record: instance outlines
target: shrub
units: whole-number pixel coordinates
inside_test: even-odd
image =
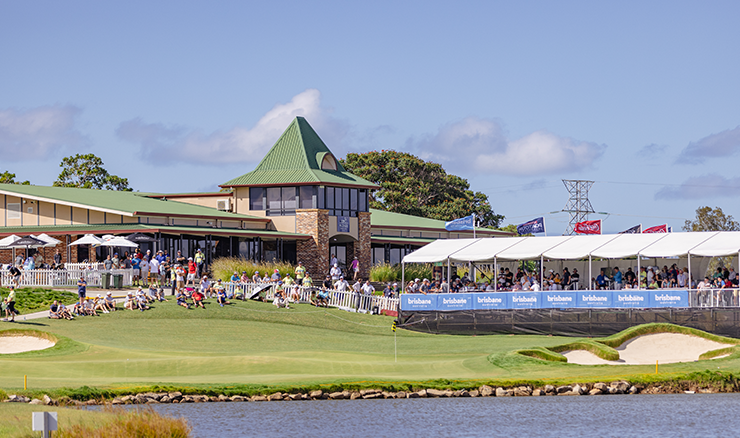
[[[7,400],[7,394],[4,390],[0,389],[0,402],[5,400],[6,398]]]
[[[108,424],[102,426],[81,424],[58,430],[54,436],[59,437],[93,437],[97,438],[110,437],[131,437],[154,438],[164,437],[185,438],[190,436],[191,429],[184,418],[173,418],[160,415],[150,408],[126,410],[119,407],[105,407],[103,411],[115,414],[115,418]]]
[[[395,266],[387,264],[380,264],[372,267],[369,275],[370,281],[375,282],[388,282],[397,281],[399,278],[399,269]]]
[[[77,295],[73,293],[64,291],[44,289],[42,288],[24,288],[16,290],[16,309],[21,313],[27,313],[42,310],[47,310],[53,301],[56,300],[66,304],[74,303],[77,299]],[[0,288],[0,295],[7,296],[8,289],[4,288]]]
[[[282,278],[288,274],[294,275],[295,267],[289,263],[285,262],[258,262],[238,257],[225,257],[214,260],[211,266],[211,271],[214,279],[220,279],[227,282],[235,271],[240,274],[245,270],[250,278],[253,276],[255,271],[258,271],[263,278],[266,272],[270,276],[277,268]],[[318,278],[322,273],[311,273],[311,275],[314,279]]]

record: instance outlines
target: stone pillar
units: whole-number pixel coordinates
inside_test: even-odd
[[[354,243],[354,247],[355,257],[357,257],[360,265],[360,271],[359,275],[364,279],[368,279],[372,262],[371,243],[371,225],[370,221],[371,213],[367,212],[358,212],[358,220],[359,226],[358,233],[359,240]]]
[[[312,239],[302,239],[297,241],[297,261],[302,262],[313,279],[315,283],[321,282],[329,271],[329,210],[309,209],[296,210],[296,233],[311,235]]]

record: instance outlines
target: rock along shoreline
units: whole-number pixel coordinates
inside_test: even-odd
[[[40,399],[34,399],[21,395],[10,395],[4,402],[56,406],[125,405],[136,405],[180,403],[298,401],[321,400],[393,399],[467,397],[520,397],[543,396],[589,396],[635,394],[715,393],[726,392],[737,392],[737,388],[694,382],[686,382],[667,384],[632,384],[624,379],[608,383],[600,382],[557,386],[547,385],[541,387],[523,386],[503,387],[484,385],[477,388],[453,390],[423,389],[416,391],[406,391],[390,392],[380,389],[347,390],[330,392],[321,390],[306,392],[285,393],[281,392],[259,395],[237,395],[227,396],[223,394],[216,396],[184,394],[178,391],[170,392],[145,392],[107,399],[92,399],[85,401],[75,400],[65,396],[55,399],[45,395]]]

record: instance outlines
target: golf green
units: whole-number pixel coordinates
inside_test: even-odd
[[[508,335],[472,336],[430,335],[399,329],[394,336],[391,317],[366,315],[300,305],[289,310],[258,302],[240,302],[222,307],[210,302],[205,309],[185,309],[170,301],[153,305],[147,312],[119,311],[95,317],[80,317],[72,321],[43,319],[0,325],[0,329],[32,329],[50,333],[61,339],[56,347],[46,350],[0,356],[4,390],[9,392],[23,387],[23,377],[27,375],[29,389],[77,388],[82,386],[120,388],[142,385],[311,385],[329,383],[417,382],[435,380],[504,382],[529,381],[587,381],[646,376],[655,372],[655,366],[589,366],[551,362],[511,353],[519,349],[554,346],[578,340],[565,337]],[[660,366],[660,375],[664,377],[712,369],[733,372],[740,370],[740,359],[731,358]]]

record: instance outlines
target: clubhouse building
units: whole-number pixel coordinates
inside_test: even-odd
[[[99,260],[103,254],[100,249],[68,245],[85,234],[126,236],[135,233],[147,234],[153,241],[140,244],[143,250],[167,250],[172,256],[180,250],[187,258],[200,249],[205,252],[207,262],[218,257],[235,256],[257,261],[281,260],[293,263],[301,261],[315,278],[328,272],[331,255],[335,255],[344,268],[356,257],[360,261],[361,276],[366,277],[370,265],[381,263],[399,264],[404,255],[437,239],[471,238],[473,231],[447,232],[443,221],[377,210],[369,208],[369,198],[376,185],[346,171],[305,119],[296,117],[255,169],[220,185],[221,190],[207,193],[149,193],[7,184],[0,184],[0,239],[11,235],[24,236],[45,233],[61,241],[57,248],[38,248],[47,261],[58,248],[64,263]],[[480,237],[510,236],[507,232],[480,229],[475,232]],[[12,249],[0,249],[0,263],[11,263]]]

